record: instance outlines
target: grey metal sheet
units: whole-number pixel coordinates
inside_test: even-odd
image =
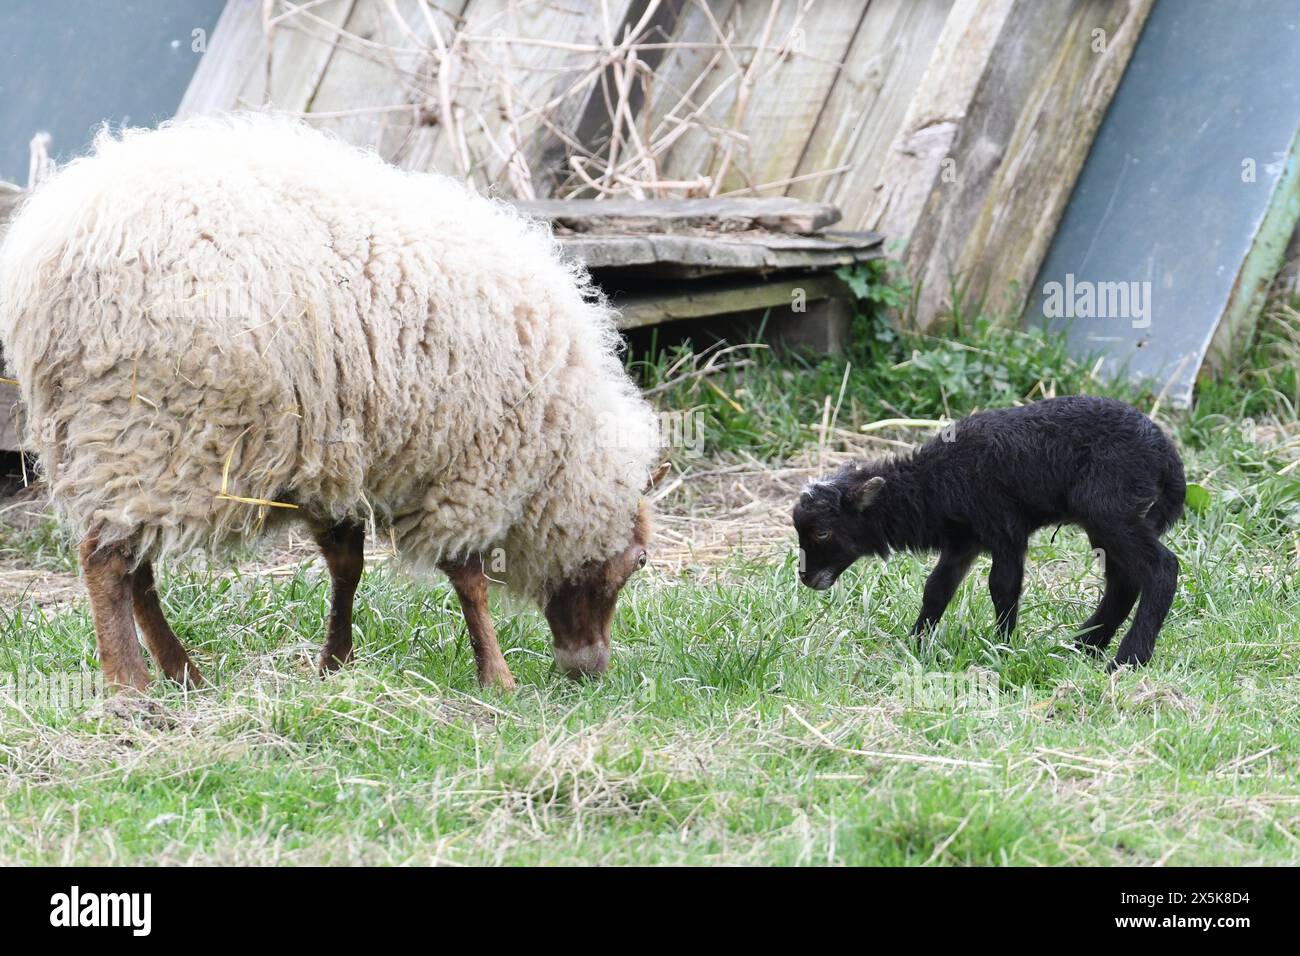
[[[84,149],[102,120],[118,125],[153,125],[173,114],[202,54],[194,51],[194,30],[202,30],[209,41],[225,0],[5,0],[0,5],[0,178],[26,185],[29,161],[29,141],[37,131],[51,132],[54,157],[62,162]]]
[[[1225,311],[1247,312],[1258,303],[1300,211],[1295,202],[1297,176],[1293,148],[1300,122],[1300,3],[1289,0],[1158,0],[1097,137],[1034,288],[1027,319],[1066,329],[1078,354],[1104,353],[1103,371],[1156,379],[1177,406],[1189,403],[1197,374]]]

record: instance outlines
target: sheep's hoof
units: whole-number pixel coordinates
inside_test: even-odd
[[[509,670],[505,668],[478,674],[479,684],[485,688],[494,687],[504,692],[511,693],[517,691],[517,684]]]
[[[115,695],[129,697],[135,695],[143,696],[147,694],[151,679],[147,671],[142,664],[136,668],[123,668],[110,672],[105,672],[105,679],[109,692]]]
[[[350,649],[343,654],[322,652],[317,661],[317,672],[323,679],[352,661],[352,653]]]

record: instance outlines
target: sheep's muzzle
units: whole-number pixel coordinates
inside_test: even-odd
[[[554,591],[545,603],[544,612],[553,634],[555,660],[560,669],[570,677],[577,678],[599,675],[606,670],[609,662],[611,626],[620,591],[632,574],[645,565],[647,558],[646,546],[649,535],[648,520],[642,507],[634,523],[631,541],[623,550],[606,560],[589,564],[570,580]]]

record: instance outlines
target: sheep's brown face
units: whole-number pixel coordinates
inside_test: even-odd
[[[603,562],[591,564],[581,570],[577,576],[554,592],[546,602],[544,612],[553,633],[556,664],[569,676],[575,678],[598,675],[607,669],[609,657],[611,624],[620,591],[631,575],[646,565],[649,524],[643,504],[635,519],[630,543],[619,553]]]

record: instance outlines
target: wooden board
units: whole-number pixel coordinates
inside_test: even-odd
[[[240,91],[256,64],[264,57],[265,47],[262,31],[263,3],[259,0],[228,0],[208,42],[208,49],[202,56],[176,112],[177,119],[228,111],[236,108]]]
[[[949,311],[954,286],[971,302],[979,302],[996,314],[1017,314],[1044,255],[1082,163],[1154,0],[955,0],[928,66],[884,161],[880,182],[871,190],[863,221],[867,227],[907,241],[904,260],[918,293],[915,319],[924,328]],[[1102,31],[1103,45],[1096,47],[1097,31]]]
[[[0,382],[0,451],[13,451],[19,449],[17,423],[15,410],[19,400],[19,395],[17,387],[7,382]]]
[[[393,161],[408,149],[423,124],[430,121],[423,78],[430,69],[434,41],[421,0],[393,0],[392,4],[375,0],[359,0],[351,8],[320,81],[305,108],[316,125],[333,131],[350,143],[374,148],[386,159]],[[441,34],[450,34],[455,16],[464,8],[461,2],[445,2],[427,7]]]
[[[739,130],[739,137],[694,128],[674,143],[659,166],[663,178],[686,181],[705,175],[713,180],[712,195],[784,181],[795,173],[867,4],[843,2],[816,3],[796,2],[753,2],[709,3],[714,22],[730,39],[730,50],[718,51],[719,37],[709,17],[694,3],[685,8],[679,19],[675,40],[703,46],[669,51],[656,74],[656,106],[650,118],[649,128],[673,131],[667,115],[676,98],[671,91],[695,90],[690,99],[706,125],[716,131]]]
[[[1017,0],[956,0],[948,16],[918,88],[912,97],[902,123],[881,164],[882,178],[872,188],[861,226],[904,239],[910,238],[920,221],[927,201],[943,174],[945,160],[952,158],[952,148],[979,84],[986,71],[996,43]]]
[[[516,203],[516,208],[530,217],[546,219],[563,229],[586,234],[607,234],[664,233],[704,229],[716,232],[730,232],[760,229],[781,233],[802,234],[814,233],[841,220],[840,211],[831,204],[807,202],[783,197],[761,198],[655,200],[651,201],[617,200],[544,200]]]
[[[742,138],[722,137],[699,128],[679,139],[662,165],[663,176],[672,180],[711,176],[715,195],[785,181],[796,174],[812,133],[822,117],[822,110],[868,5],[841,1],[837,3],[751,3],[711,4],[717,24],[732,37],[730,50],[714,63],[692,99],[703,107],[702,119],[716,130],[739,130]],[[699,74],[698,55],[668,53],[655,80],[664,86],[686,90]],[[693,5],[682,12],[678,39],[701,43],[718,43],[718,36],[705,14]],[[653,125],[662,124],[663,114],[656,114]]]
[[[917,92],[953,6],[955,0],[872,0],[854,35],[841,70],[837,74],[815,127],[811,130],[794,176],[813,177],[791,185],[788,195],[834,203],[852,228],[867,228],[866,213],[885,173],[889,147],[901,128],[911,100]],[[816,176],[819,172],[844,166],[851,168],[830,176]]]
[[[832,276],[789,278],[770,282],[746,282],[699,288],[691,291],[666,295],[638,295],[615,298],[614,303],[620,314],[618,327],[628,329],[684,319],[704,318],[773,307],[788,306],[799,296],[810,302],[844,294],[843,284]]]
[[[296,4],[292,7],[282,1],[274,7],[275,17],[267,37],[264,22],[261,38],[263,51],[239,90],[236,104],[242,108],[267,107],[301,114],[308,110],[340,40],[341,30],[360,0],[322,0],[309,8]]]
[[[767,233],[749,233],[724,236],[592,236],[578,235],[559,237],[565,252],[582,262],[590,269],[675,266],[690,266],[694,275],[710,271],[802,269],[828,269],[881,257],[881,237],[871,233],[826,237],[785,236]]]
[[[441,95],[437,62],[429,62],[423,84],[429,108],[439,120],[413,132],[408,147],[385,156],[405,168],[436,171],[467,179],[480,188],[522,197],[550,196],[554,177],[551,170],[598,88],[592,55],[566,49],[566,45],[585,45],[618,33],[639,3],[628,0],[610,0],[597,15],[579,5],[511,0],[467,0],[460,19],[460,32],[469,39],[455,43],[450,27],[443,32],[451,97],[445,104]],[[584,90],[565,96],[549,110],[540,110],[590,71],[593,82]],[[453,114],[454,133],[440,117],[445,105]]]

